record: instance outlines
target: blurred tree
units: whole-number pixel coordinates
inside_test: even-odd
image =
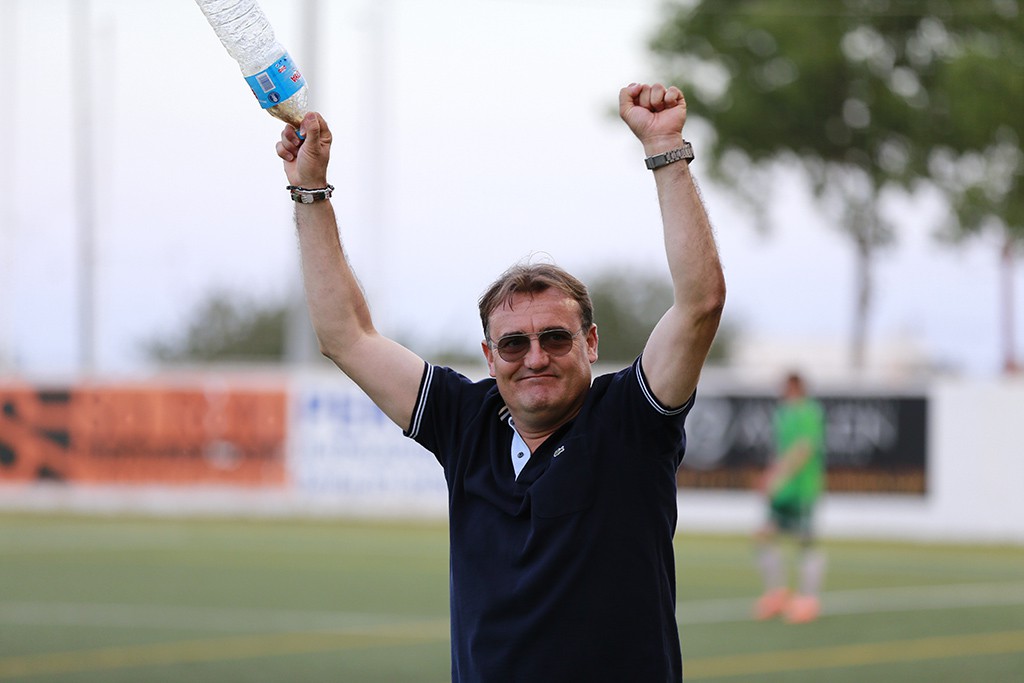
[[[599,333],[599,361],[615,364],[628,364],[640,354],[653,328],[672,302],[671,286],[667,275],[652,275],[633,270],[605,270],[585,278],[594,306]],[[423,352],[432,362],[459,365],[480,365],[484,358],[475,347],[469,349],[463,341],[440,344]],[[727,358],[737,335],[736,327],[726,322],[721,327],[709,354],[709,361],[720,362]],[[400,336],[411,341],[416,336],[408,333]]]
[[[200,302],[183,332],[169,338],[161,335],[144,342],[143,347],[148,358],[162,362],[198,362],[243,361],[278,362],[284,360],[285,328],[289,308],[284,301],[263,302],[219,290]],[[633,271],[605,271],[591,278],[589,286],[599,327],[601,361],[629,363],[641,352],[651,331],[673,299],[667,277],[639,274]],[[430,344],[414,331],[401,331],[394,335],[396,340],[436,363],[463,367],[482,364],[483,358],[474,340],[449,341]],[[712,360],[724,360],[736,335],[734,328],[724,324],[708,357]]]
[[[590,278],[588,284],[595,313],[595,321],[598,325],[600,361],[613,362],[631,362],[642,351],[648,337],[661,316],[672,303],[672,289],[667,276],[659,277],[637,271],[603,271]]]
[[[909,191],[925,180],[942,189],[956,210],[958,234],[971,234],[994,222],[1001,222],[1008,235],[1020,233],[1020,211],[1010,205],[1020,201],[1021,50],[1022,18],[1015,0],[819,0],[813,3],[800,0],[695,0],[666,5],[666,20],[652,41],[652,49],[664,59],[668,80],[685,88],[690,113],[707,121],[716,134],[704,154],[712,173],[758,209],[757,215],[767,224],[771,177],[785,164],[793,164],[808,177],[820,209],[841,227],[855,247],[857,292],[851,338],[851,367],[863,369],[873,292],[872,269],[877,251],[893,241],[894,227],[881,210],[879,199],[886,191]],[[984,160],[985,170],[968,183],[950,171],[964,159]],[[994,150],[1001,150],[1002,163],[991,160]]]
[[[598,325],[600,361],[615,363],[628,363],[635,359],[642,351],[651,332],[664,313],[672,303],[671,285],[667,275],[648,274],[636,271],[606,270],[588,279],[588,284],[595,311],[595,321]],[[720,362],[727,358],[736,336],[735,328],[726,322],[721,327],[709,354],[709,361]]]
[[[942,96],[949,111],[949,133],[927,159],[927,172],[947,197],[954,208],[943,234],[955,242],[985,234],[996,234],[1000,250],[1001,290],[1001,338],[1004,372],[1021,370],[1013,333],[1016,327],[1013,288],[1015,255],[1024,242],[1024,153],[1021,149],[1024,130],[1024,15],[1017,2],[990,2],[999,12],[958,13],[944,19],[943,25],[934,28],[934,32],[953,37],[944,69],[939,72],[934,90]]]
[[[261,302],[224,291],[219,291],[210,295],[198,305],[184,331],[169,338],[162,334],[143,343],[143,348],[148,358],[163,362],[184,362],[246,361],[279,362],[284,358],[285,326],[287,315],[287,304],[283,302]]]

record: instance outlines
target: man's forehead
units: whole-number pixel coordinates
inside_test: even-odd
[[[580,306],[573,298],[555,289],[549,289],[536,293],[514,293],[510,300],[503,301],[490,315],[490,324],[492,332],[497,335],[525,331],[529,328],[547,329],[558,328],[572,329],[580,324],[581,316]]]

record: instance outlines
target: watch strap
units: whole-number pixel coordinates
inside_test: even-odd
[[[682,146],[678,148],[662,153],[645,158],[646,167],[650,170],[654,170],[681,160],[685,160],[689,164],[695,157],[691,144],[684,140]]]

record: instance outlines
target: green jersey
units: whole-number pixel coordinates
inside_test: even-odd
[[[807,440],[810,444],[812,451],[811,455],[801,468],[786,481],[772,498],[775,502],[802,505],[810,505],[818,498],[824,486],[825,455],[824,451],[825,439],[824,411],[818,402],[809,398],[804,398],[794,402],[782,402],[775,412],[774,421],[777,456],[784,453],[801,440]]]

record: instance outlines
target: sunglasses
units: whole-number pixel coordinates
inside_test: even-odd
[[[552,356],[564,356],[572,349],[575,337],[583,331],[574,333],[564,329],[554,329],[535,334],[516,333],[503,336],[496,341],[489,341],[490,345],[495,349],[500,357],[507,362],[514,362],[523,358],[529,351],[532,339],[536,338],[544,352]]]

